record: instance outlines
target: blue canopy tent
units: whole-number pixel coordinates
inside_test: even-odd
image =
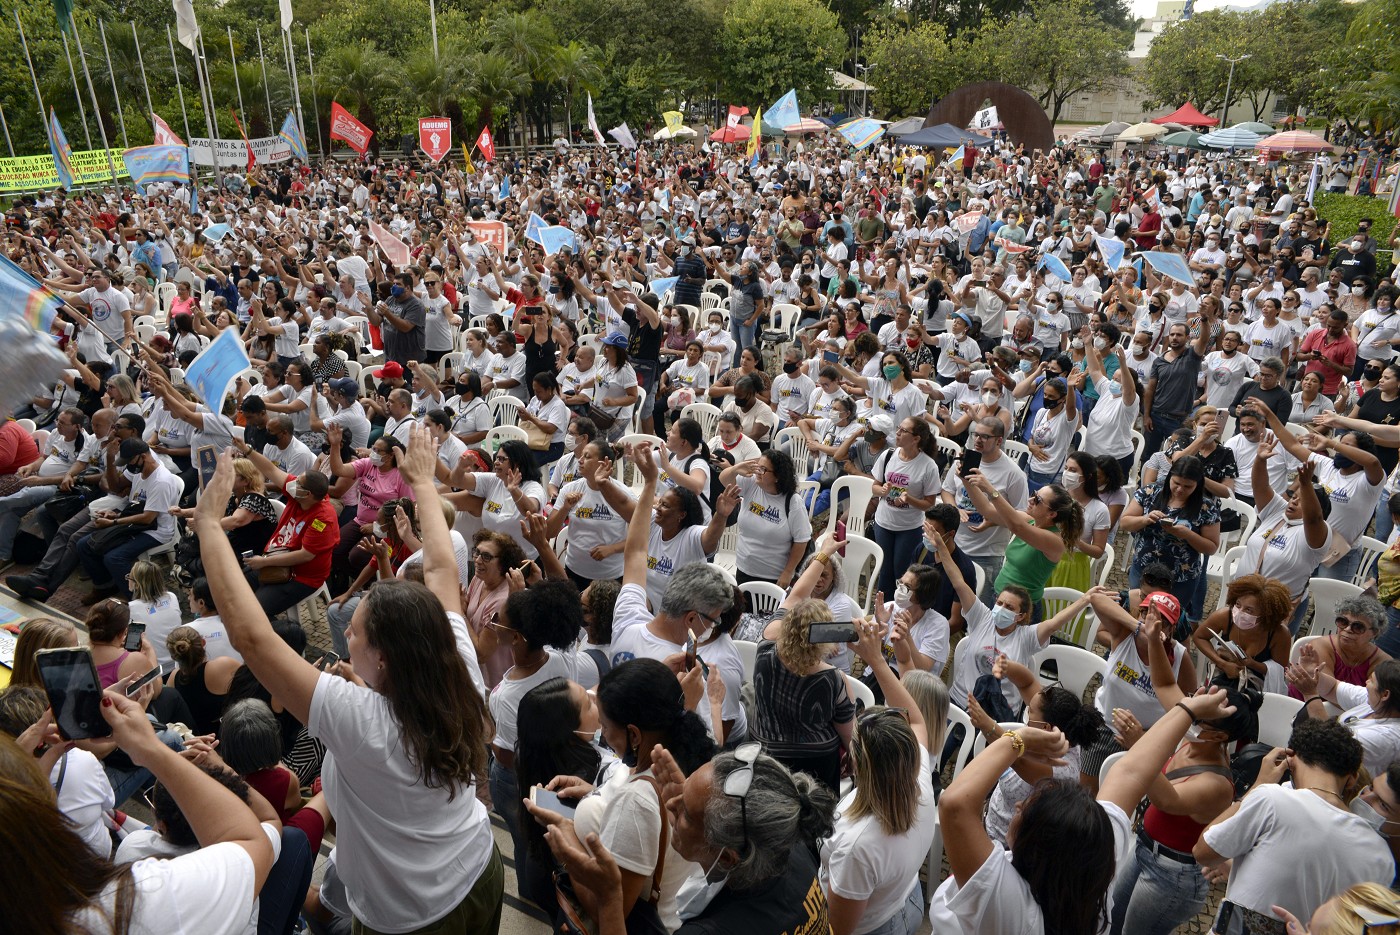
[[[960,129],[946,123],[924,128],[899,138],[900,145],[934,148],[955,148],[966,143],[976,146],[986,146],[993,141],[989,138],[981,136],[969,130]]]

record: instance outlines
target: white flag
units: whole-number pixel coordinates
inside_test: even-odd
[[[196,44],[199,34],[199,30],[191,0],[172,0],[174,12],[176,17],[176,32],[179,42],[192,52],[196,52]]]
[[[619,126],[608,131],[608,135],[618,142],[623,147],[629,149],[636,149],[638,145],[632,133],[625,122]]]
[[[285,31],[290,30],[293,20],[293,13],[291,4],[291,0],[280,0],[280,6],[281,28]]]
[[[606,147],[606,142],[600,129],[595,116],[591,96],[591,92],[587,96],[587,124],[595,139],[598,145]]]

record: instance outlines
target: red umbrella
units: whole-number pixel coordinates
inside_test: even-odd
[[[709,140],[714,142],[727,143],[745,142],[750,139],[751,133],[750,127],[741,125],[723,127],[711,134]]]
[[[1276,133],[1259,141],[1255,145],[1260,151],[1285,153],[1300,152],[1332,152],[1334,147],[1324,139],[1310,132],[1297,130]]]
[[[1219,121],[1200,112],[1188,101],[1176,111],[1170,114],[1153,119],[1152,123],[1160,124],[1175,123],[1188,127],[1212,127],[1218,125]]]

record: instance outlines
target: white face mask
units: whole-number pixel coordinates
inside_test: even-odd
[[[1083,476],[1077,473],[1065,472],[1061,476],[1061,481],[1064,487],[1071,490],[1080,488],[1083,483]]]
[[[372,534],[378,538],[384,538],[387,534],[382,524],[377,522],[373,525]]]
[[[577,436],[566,433],[563,444],[566,452],[572,452],[576,449],[577,443]]]
[[[285,488],[286,494],[289,499],[295,499],[299,494],[299,487],[297,481],[294,479],[288,481]]]
[[[1005,630],[1015,625],[1016,619],[1016,614],[1010,609],[1006,607],[997,605],[992,608],[991,614],[994,625],[997,629]]]
[[[1108,341],[1102,337],[1095,337],[1093,343],[1095,348],[1101,351],[1108,347]]]
[[[894,606],[901,610],[905,610],[912,606],[913,600],[912,595],[908,587],[902,583],[897,583],[893,599]]]
[[[1074,338],[1071,342],[1071,347],[1076,350],[1082,350],[1084,347],[1084,342],[1079,338]]]
[[[999,398],[998,394],[988,391],[981,393],[980,398],[983,404],[989,406],[995,404]]]

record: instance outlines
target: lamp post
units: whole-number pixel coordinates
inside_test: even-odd
[[[1216,54],[1215,58],[1229,62],[1229,68],[1227,79],[1227,86],[1225,98],[1222,110],[1222,128],[1228,125],[1228,109],[1233,77],[1233,71],[1236,64],[1253,57],[1248,53],[1232,58],[1223,54]]]

